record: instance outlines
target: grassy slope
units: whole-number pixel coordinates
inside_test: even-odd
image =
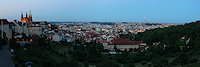
[[[54,54],[49,51],[48,51],[44,49],[43,48],[43,52],[42,49],[38,48],[29,48],[32,49],[37,50],[41,50],[43,54],[44,54],[50,57],[56,61],[57,62],[61,62],[63,59],[57,55]],[[25,52],[25,51],[22,46],[21,48],[15,51],[16,52]],[[15,56],[13,57],[11,57],[13,61],[14,62],[18,62],[18,60],[15,60]],[[19,67],[22,67],[24,64],[25,63],[19,63]],[[29,50],[28,47],[27,50]]]

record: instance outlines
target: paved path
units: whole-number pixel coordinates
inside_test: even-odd
[[[1,50],[0,48],[0,67],[14,67],[14,64],[11,58],[10,53],[8,49],[9,45],[4,45],[4,47],[3,45]]]

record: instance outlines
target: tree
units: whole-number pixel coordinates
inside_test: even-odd
[[[182,65],[182,66],[188,63],[189,59],[185,53],[181,53],[178,57],[179,61],[180,61],[180,65]]]
[[[129,55],[129,51],[128,53],[127,49],[126,49],[122,52],[122,56],[125,57]]]
[[[83,51],[78,50],[74,50],[72,56],[76,59],[82,62],[85,60],[84,54]]]
[[[83,63],[85,67],[89,67],[88,61],[86,59]]]
[[[25,33],[22,33],[22,37],[23,39],[27,39],[28,38]]]
[[[73,60],[64,60],[61,62],[59,67],[79,67],[81,66],[77,63],[80,63],[76,60],[72,59]]]
[[[98,67],[119,67],[118,63],[114,60],[111,60],[107,58],[104,58],[102,62],[101,60],[101,63],[99,63],[95,66]]]
[[[89,57],[89,62],[93,63],[98,62],[99,62],[99,59],[97,59],[102,57],[102,56],[100,51],[97,51],[96,47],[94,46],[92,46],[89,50],[89,55],[88,59]]]
[[[128,67],[134,67],[136,66],[132,63],[128,63],[127,66]]]
[[[129,48],[129,52],[132,52],[133,50],[133,48]]]
[[[148,63],[145,61],[139,62],[143,65]]]
[[[177,58],[173,60],[171,64],[174,65],[179,65],[179,64],[183,66],[189,62],[189,58],[185,53],[181,52],[182,53],[178,53],[178,57]]]
[[[7,40],[5,39],[0,38],[0,48],[1,50],[1,46],[6,45],[7,44]]]
[[[41,46],[45,46],[46,45],[45,41],[46,43],[45,38],[40,38],[38,42],[39,45]]]
[[[97,50],[99,51],[103,51],[104,50],[104,46],[100,43],[98,42],[96,46]]]
[[[15,40],[11,39],[9,42],[10,47],[14,49],[19,49],[20,48],[20,44],[15,42]]]
[[[114,43],[114,51],[118,50],[117,49],[116,43]]]
[[[192,63],[200,61],[196,58],[191,58],[189,61],[189,63]]]

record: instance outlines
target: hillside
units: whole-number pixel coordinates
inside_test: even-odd
[[[166,28],[159,28],[152,30],[145,31],[144,33],[140,33],[136,36],[136,40],[141,40],[145,42],[149,45],[150,45],[149,51],[156,55],[164,57],[168,59],[169,59],[170,66],[173,65],[171,66],[184,65],[188,65],[186,64],[196,62],[198,61],[200,57],[199,58],[200,53],[199,55],[200,49],[199,51],[200,43],[200,29],[200,21],[195,21],[197,22],[192,22],[187,24],[187,22],[185,25],[173,26]],[[160,42],[161,43],[157,46],[156,46],[152,44],[156,42]],[[189,39],[190,39],[187,44],[186,41]],[[184,39],[180,38],[182,37],[186,39]],[[198,63],[197,65],[199,65]],[[175,59],[172,59],[173,58]]]

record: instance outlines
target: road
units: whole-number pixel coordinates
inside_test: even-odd
[[[9,45],[4,45],[4,47],[3,45],[1,50],[0,48],[0,67],[14,67],[14,64],[11,58],[10,53],[8,49]]]

